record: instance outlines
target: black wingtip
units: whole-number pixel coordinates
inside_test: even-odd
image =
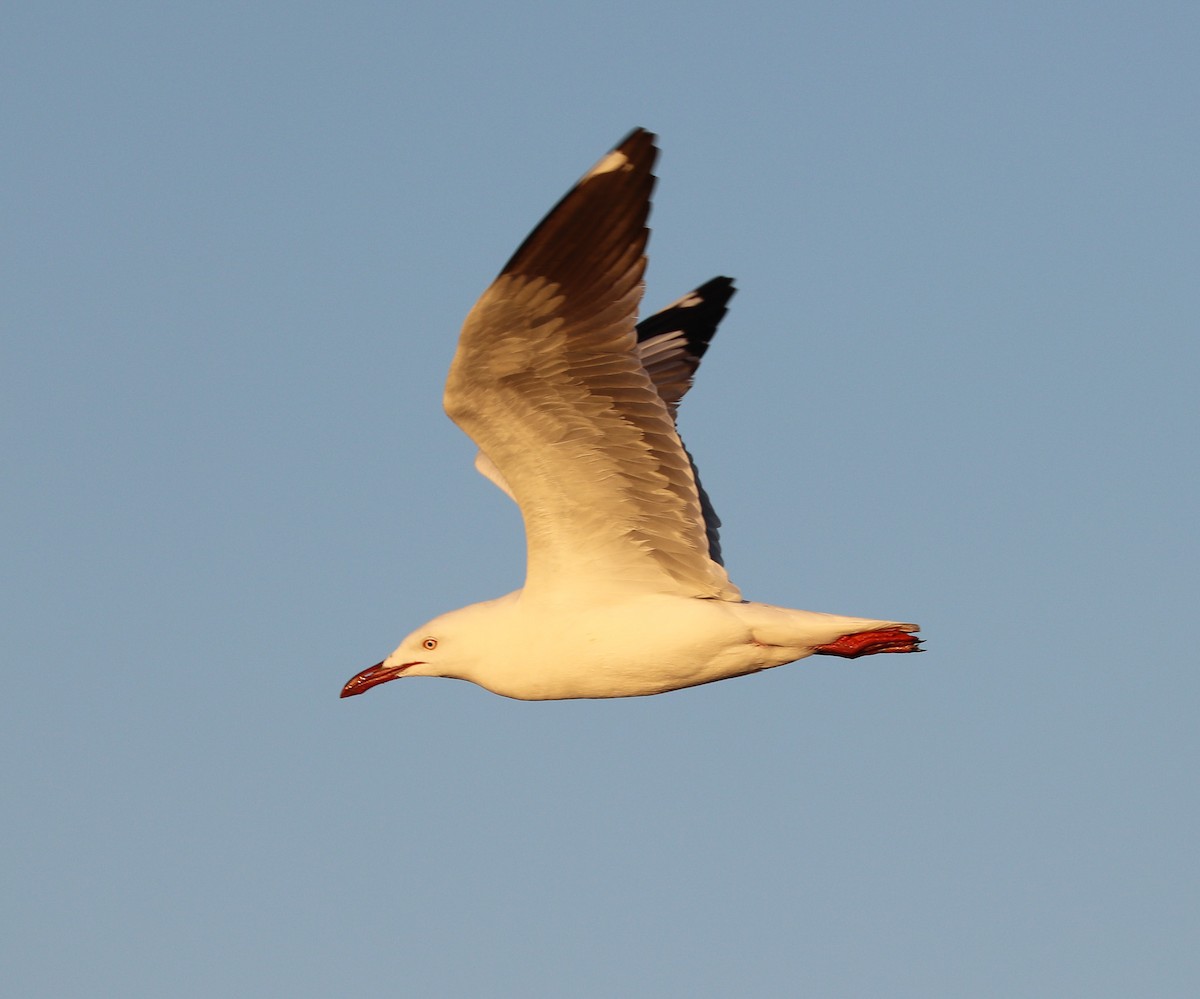
[[[661,311],[642,320],[636,328],[639,343],[661,334],[678,330],[684,334],[690,355],[697,360],[703,356],[721,321],[728,311],[728,302],[736,292],[733,279],[725,276],[718,276],[707,281]]]
[[[612,151],[618,151],[627,152],[632,149],[644,145],[653,146],[658,138],[656,134],[640,126],[633,129],[619,142],[614,146]]]
[[[658,153],[653,133],[638,127],[590,168],[533,229],[506,264],[500,273],[520,273],[530,277],[543,277],[560,284],[574,283],[578,295],[577,306],[595,305],[581,292],[587,287],[586,272],[627,265],[627,258],[643,256],[648,232],[646,225],[655,178],[653,169]]]
[[[634,170],[648,173],[652,171],[659,152],[657,145],[657,135],[639,126],[631,131],[585,174],[585,179],[594,176],[598,168],[616,153],[626,158],[630,167]]]

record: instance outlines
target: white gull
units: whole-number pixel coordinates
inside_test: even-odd
[[[773,668],[817,653],[852,658],[873,653],[919,651],[918,625],[796,610],[745,601],[724,570],[717,540],[718,522],[675,427],[675,411],[734,290],[728,277],[713,280],[636,326],[641,296],[655,156],[654,135],[639,128],[591,169],[527,238],[467,316],[445,388],[444,409],[480,448],[476,467],[519,503],[527,539],[527,571],[524,589],[439,616],[410,634],[390,656],[347,681],[340,696],[351,696],[401,676],[441,676],[471,681],[500,695],[530,700],[650,695]]]

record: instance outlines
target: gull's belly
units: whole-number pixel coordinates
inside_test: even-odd
[[[600,698],[649,695],[752,672],[778,664],[753,638],[750,628],[731,611],[729,602],[660,595],[642,596],[634,601],[584,605],[528,608],[529,628],[521,628],[522,639],[491,661],[485,675],[470,678],[498,694],[524,699]]]

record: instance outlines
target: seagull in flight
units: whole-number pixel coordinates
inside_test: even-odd
[[[656,694],[766,670],[819,653],[844,657],[920,651],[916,624],[790,609],[745,600],[724,570],[718,538],[718,520],[676,429],[675,413],[734,291],[730,278],[715,278],[638,325],[656,154],[655,135],[638,128],[589,170],[528,236],[466,317],[447,381],[443,403],[450,418],[478,445],[477,468],[519,504],[527,541],[527,573],[523,589],[441,615],[412,632],[389,657],[352,677],[340,692],[346,698],[401,677],[438,676],[470,681],[497,694],[525,700],[626,697]]]

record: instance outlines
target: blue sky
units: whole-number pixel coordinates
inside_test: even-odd
[[[3,399],[6,694],[0,724],[6,824],[2,921],[5,979],[20,996],[488,996],[1191,997],[1200,991],[1197,596],[1198,9],[1187,3],[917,4],[417,3],[19,4],[3,14]],[[525,234],[585,169],[636,124],[661,135],[647,302],[654,309],[716,273],[735,275],[741,289],[680,417],[719,513],[730,574],[750,598],[819,610],[922,622],[927,655],[813,661],[652,699],[524,705],[449,681],[411,680],[339,702],[339,686],[434,614],[520,586],[524,550],[516,508],[470,468],[473,447],[440,412],[441,386],[463,316]]]

